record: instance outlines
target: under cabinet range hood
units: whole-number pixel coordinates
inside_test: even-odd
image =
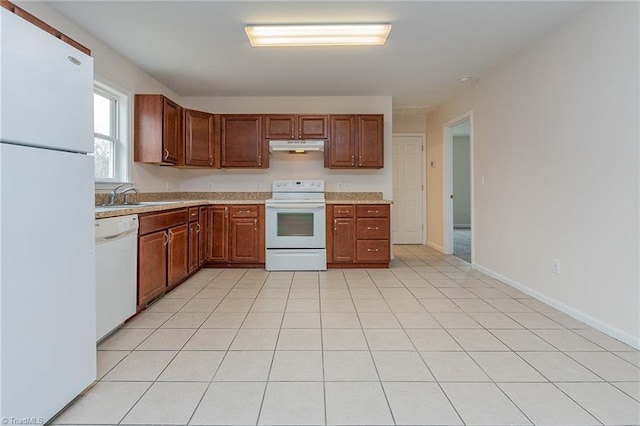
[[[324,140],[269,140],[269,152],[288,152],[295,153],[318,152],[324,152]]]

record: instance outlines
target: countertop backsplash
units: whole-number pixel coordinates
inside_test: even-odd
[[[129,199],[131,203],[139,202],[143,202],[183,200],[185,201],[194,200],[253,200],[262,201],[271,198],[271,192],[150,192],[152,193],[129,194]],[[326,192],[325,197],[328,201],[337,200],[351,201],[368,200],[383,200],[382,192]],[[110,197],[110,193],[95,193],[95,204],[98,205],[109,203]],[[116,203],[122,202],[121,195]]]

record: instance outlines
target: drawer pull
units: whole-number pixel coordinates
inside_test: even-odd
[[[366,250],[369,252],[379,252],[379,249],[375,248],[377,249],[372,249],[370,248]]]
[[[349,212],[350,211],[341,210],[337,212],[340,214],[348,214]]]
[[[169,240],[169,238],[167,233],[166,230],[163,234],[163,245],[166,246],[168,244]]]
[[[377,230],[380,228],[378,227],[367,227],[367,230]]]
[[[164,149],[164,159],[168,159],[169,155],[169,151],[166,149]]]
[[[196,233],[200,233],[201,229],[201,227],[199,223],[195,224],[197,225],[196,228]]]
[[[239,213],[237,214],[248,214],[252,212],[249,210],[242,210],[237,212]]]
[[[367,210],[367,213],[379,213],[379,211],[377,210]]]

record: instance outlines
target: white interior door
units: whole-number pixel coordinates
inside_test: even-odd
[[[424,235],[425,187],[424,183],[425,155],[425,134],[393,134],[393,199],[394,203],[393,226],[393,244],[424,244]]]

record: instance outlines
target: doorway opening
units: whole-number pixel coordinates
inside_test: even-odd
[[[468,262],[473,264],[473,218],[472,151],[472,113],[470,112],[444,124],[444,183],[445,187],[444,196],[444,253],[452,254]]]
[[[393,160],[393,213],[392,236],[393,244],[422,244],[426,241],[425,216],[426,207],[425,186],[425,166],[426,158],[425,153],[426,135],[419,133],[394,133],[392,145]]]

